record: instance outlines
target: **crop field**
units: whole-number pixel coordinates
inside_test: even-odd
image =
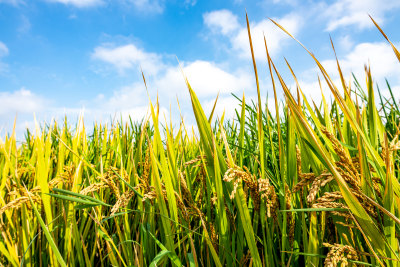
[[[400,259],[399,235],[400,231],[400,172],[399,137],[400,109],[388,83],[389,98],[384,97],[374,84],[369,67],[365,66],[365,76],[350,82],[343,77],[339,61],[337,67],[342,82],[336,85],[319,61],[309,52],[319,69],[322,82],[331,90],[332,102],[323,94],[321,103],[316,103],[303,95],[300,85],[290,90],[270,57],[265,42],[266,54],[275,100],[274,110],[261,105],[261,92],[251,39],[251,30],[248,23],[249,42],[253,58],[258,97],[256,102],[246,101],[245,96],[239,97],[235,120],[214,117],[214,110],[203,110],[190,81],[186,81],[198,130],[188,129],[183,122],[177,127],[165,122],[156,103],[149,103],[149,115],[140,122],[118,122],[86,128],[82,118],[73,126],[66,121],[36,128],[34,132],[27,131],[22,142],[17,141],[15,132],[0,138],[0,266],[377,266],[398,266]],[[393,48],[393,56],[400,60],[400,53],[380,28],[375,24]],[[277,90],[282,90],[285,99],[278,100]]]

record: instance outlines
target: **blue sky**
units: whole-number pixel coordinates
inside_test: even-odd
[[[240,95],[244,92],[249,100],[255,97],[256,90],[245,23],[245,10],[247,10],[251,25],[263,97],[272,104],[272,92],[267,73],[265,51],[262,38],[264,32],[274,60],[290,85],[295,86],[284,63],[285,57],[294,69],[304,92],[318,101],[320,97],[320,90],[317,83],[318,72],[310,57],[294,42],[267,19],[272,18],[279,22],[315,53],[324,64],[334,79],[338,79],[328,36],[332,37],[345,74],[349,82],[352,71],[364,82],[363,68],[365,63],[370,62],[375,80],[386,94],[383,81],[387,77],[397,93],[400,89],[400,66],[388,45],[368,18],[369,13],[378,21],[395,44],[399,44],[400,0],[339,0],[325,1],[303,0],[215,1],[185,0],[34,0],[0,0],[0,137],[10,131],[17,114],[17,131],[22,132],[25,127],[33,127],[33,113],[40,122],[62,119],[65,114],[73,121],[83,110],[86,124],[91,124],[95,120],[105,122],[115,115],[140,119],[147,114],[148,98],[140,73],[142,67],[148,83],[149,94],[154,103],[158,92],[162,112],[176,120],[180,117],[176,101],[177,97],[187,124],[194,124],[186,86],[178,65],[178,59],[208,113],[216,96],[221,93],[217,109],[218,114],[227,111],[227,117],[231,117],[237,104],[231,93]]]

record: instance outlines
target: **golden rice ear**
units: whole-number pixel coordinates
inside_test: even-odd
[[[198,133],[188,136],[182,114],[178,132],[174,131],[174,125],[160,119],[158,97],[154,106],[149,96],[149,113],[141,123],[127,123],[113,118],[110,124],[96,124],[87,132],[81,114],[75,128],[66,123],[43,128],[36,122],[36,131],[21,142],[17,141],[15,121],[12,135],[0,139],[0,265],[14,266],[59,265],[93,266],[97,263],[110,266],[257,266],[331,266],[348,264],[394,266],[400,261],[398,245],[400,193],[399,177],[400,145],[397,121],[400,116],[394,97],[381,104],[385,117],[381,114],[375,102],[371,73],[366,67],[368,91],[360,97],[345,84],[338,60],[337,67],[345,92],[340,92],[319,60],[307,49],[324,77],[315,88],[322,95],[321,82],[325,81],[336,99],[331,106],[323,95],[320,104],[304,96],[299,80],[288,62],[284,59],[297,87],[291,90],[269,53],[265,36],[266,58],[274,92],[275,116],[261,102],[261,89],[254,54],[249,20],[246,13],[246,22],[257,87],[257,99],[253,105],[242,96],[240,112],[236,113],[236,120],[220,118],[213,129],[211,122],[215,108],[205,111],[188,79],[183,75],[188,91]],[[279,113],[278,88],[283,89],[282,109]],[[147,91],[148,85],[142,71],[142,78]],[[276,23],[283,30],[291,36],[284,28]]]
[[[341,263],[342,265],[346,264],[347,266],[349,260],[357,261],[360,257],[358,252],[352,247],[348,245],[335,244],[323,243],[324,246],[330,248],[330,249],[324,263],[325,266],[337,266]]]

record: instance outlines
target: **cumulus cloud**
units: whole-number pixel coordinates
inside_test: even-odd
[[[399,63],[396,58],[390,45],[384,42],[378,42],[374,43],[362,43],[358,44],[344,56],[338,55],[340,66],[347,84],[351,81],[354,81],[351,74],[353,73],[362,87],[366,89],[365,78],[366,76],[364,66],[366,64],[370,66],[374,85],[377,83],[380,87],[381,91],[384,95],[388,95],[388,91],[386,87],[385,77],[390,82],[393,88],[399,88],[400,82],[400,68]],[[306,71],[307,75],[301,75],[304,77],[308,76],[310,77],[314,76],[315,80],[309,79],[304,79],[300,81],[300,85],[307,98],[311,98],[317,103],[321,102],[320,86],[317,80],[318,68],[313,68]],[[336,60],[330,59],[321,61],[321,62],[336,86],[340,88],[342,87],[336,64]],[[327,98],[331,97],[330,90],[322,78],[322,91]],[[297,87],[293,83],[292,88]],[[393,92],[398,96],[397,91]]]
[[[19,113],[31,113],[41,111],[47,101],[43,98],[24,88],[20,88],[22,89],[16,91],[10,92],[8,91],[4,92],[0,92],[0,115],[12,114]]]
[[[179,112],[176,103],[178,98],[185,119],[190,118],[185,122],[194,123],[194,119],[191,112],[191,104],[187,87],[181,70],[178,64],[168,64],[166,58],[156,53],[152,53],[142,50],[139,51],[134,45],[127,45],[122,49],[118,48],[105,50],[101,49],[95,49],[94,55],[93,59],[100,59],[114,66],[118,69],[126,69],[152,62],[147,68],[146,74],[146,79],[149,91],[147,92],[143,81],[136,81],[129,85],[114,91],[111,97],[99,96],[95,101],[95,106],[101,106],[102,110],[96,115],[107,114],[116,114],[120,115],[124,118],[142,119],[148,111],[149,96],[154,104],[157,98],[162,111],[168,117],[170,104],[174,107],[172,110],[172,117],[176,124],[180,119]],[[207,103],[214,100],[216,96],[220,93],[220,98],[223,102],[220,106],[218,111],[228,103],[227,116],[232,117],[234,108],[238,105],[233,101],[229,102],[230,93],[234,92],[239,93],[252,87],[254,81],[253,74],[239,68],[232,70],[215,62],[200,60],[193,61],[182,61],[181,65],[183,72],[202,103]],[[205,104],[205,113],[210,112],[209,106]],[[129,53],[124,50],[133,50]],[[156,72],[151,68],[157,68]],[[153,75],[147,75],[150,71]]]
[[[154,104],[157,98],[164,114],[169,114],[167,111],[170,105],[176,107],[176,101],[179,100],[182,109],[185,117],[189,116],[191,122],[193,122],[193,118],[191,118],[191,107],[189,95],[182,72],[178,66],[168,66],[161,72],[155,76],[146,80],[149,88],[148,93],[142,81],[135,82],[114,91],[111,97],[99,96],[91,106],[101,106],[102,110],[97,113],[97,119],[112,114],[117,114],[125,118],[131,117],[136,120],[142,119],[147,114],[148,110],[149,96]],[[229,98],[231,92],[240,92],[251,87],[252,78],[245,72],[238,70],[230,72],[212,62],[204,61],[195,61],[193,62],[182,62],[183,71],[200,100],[204,103],[214,100],[216,96],[220,93],[220,99]],[[179,121],[178,107],[172,110],[175,122]],[[227,107],[229,116],[233,114],[232,111],[237,105]],[[204,106],[206,113],[211,111],[208,105]],[[224,100],[223,107],[229,103]],[[233,101],[228,104],[233,105]]]
[[[60,3],[62,4],[74,6],[79,8],[83,8],[97,6],[103,4],[103,1],[101,0],[46,0],[49,2]]]
[[[150,115],[149,102],[151,100],[154,106],[157,100],[156,96],[157,93],[153,90],[149,96],[143,82],[134,82],[131,84],[114,90],[111,96],[107,97],[103,95],[99,95],[92,101],[87,103],[86,106],[85,118],[87,117],[92,121],[110,122],[110,119],[114,119],[125,121],[125,122],[131,119],[134,121],[140,121]],[[167,108],[168,104],[163,97],[160,97],[160,115],[164,116],[168,116],[169,113]]]
[[[215,96],[220,92],[222,94],[228,94],[232,92],[236,92],[251,87],[252,78],[249,74],[241,70],[237,70],[232,73],[224,69],[213,62],[197,60],[198,61],[183,63],[183,71],[199,98]],[[164,74],[155,81],[155,87],[161,92],[172,93],[181,95],[182,93],[186,94],[187,90],[181,71],[178,67],[169,67]]]
[[[118,69],[118,71],[123,72],[128,69],[137,68],[142,68],[145,73],[149,75],[153,75],[157,73],[164,65],[162,61],[160,56],[155,53],[148,53],[133,44],[129,44],[120,46],[116,46],[112,44],[104,44],[95,48],[91,58],[103,61],[112,65]]]
[[[130,70],[140,73],[140,67],[142,68],[146,77],[149,87],[158,91],[167,101],[174,100],[177,95],[181,96],[183,91],[186,95],[187,90],[183,75],[178,64],[171,64],[167,63],[168,55],[164,56],[156,53],[146,51],[137,47],[133,44],[121,45],[123,46],[107,45],[102,45],[95,48],[91,58],[113,65],[119,72],[124,72]],[[181,64],[184,73],[200,98],[215,96],[219,93],[224,94],[246,89],[251,87],[253,80],[252,75],[243,70],[238,68],[233,70],[228,69],[224,66],[210,61],[197,60],[187,62],[183,61]],[[146,99],[148,95],[137,92],[144,92],[144,86],[142,80],[118,91],[116,96],[115,93],[109,103],[115,102],[115,106],[123,106],[126,98],[128,105],[132,103],[132,99]]]
[[[268,20],[263,20],[257,23],[250,23],[252,39],[255,57],[259,59],[266,59],[266,54],[264,42],[264,33],[265,35],[269,51],[273,55],[277,54],[282,48],[285,42],[291,38],[287,35],[275,25]],[[301,20],[299,16],[295,14],[290,14],[280,18],[276,19],[276,21],[292,34],[297,35],[299,31],[301,24]],[[233,42],[233,47],[245,55],[249,55],[249,43],[247,29],[243,27],[240,31],[237,36],[234,37]]]
[[[217,33],[227,37],[229,39],[232,49],[237,52],[240,57],[250,57],[250,51],[247,29],[245,25],[239,25],[237,16],[228,10],[218,10],[203,14],[203,19],[206,26],[210,29],[213,34]],[[267,19],[256,22],[250,22],[251,31],[255,56],[258,59],[265,59],[266,55],[264,43],[263,39],[265,34],[269,50],[273,56],[280,51],[284,44],[289,38],[285,33]],[[291,33],[295,35],[298,33],[301,27],[301,17],[294,13],[292,13],[280,18],[276,18],[275,20]]]
[[[400,8],[400,1],[396,0],[383,0],[379,1],[375,0],[337,0],[325,5],[322,5],[323,11],[321,14],[323,18],[328,18],[328,21],[326,29],[328,31],[333,31],[341,27],[350,26],[355,26],[362,29],[374,26],[368,16],[369,13],[378,23],[382,23],[385,21],[385,17],[387,13],[396,9]]]
[[[400,68],[399,63],[396,58],[390,45],[385,42],[378,42],[374,43],[361,43],[356,45],[353,50],[344,56],[339,58],[339,62],[341,66],[343,73],[349,77],[352,71],[360,81],[363,81],[365,76],[364,68],[364,64],[369,64],[371,67],[372,74],[376,81],[381,82],[386,78],[393,78],[397,80],[400,75]],[[333,60],[328,60],[322,61],[322,63],[330,73],[337,73],[336,61],[332,59]]]
[[[141,105],[147,106],[148,102],[148,98],[146,92],[143,82],[134,82],[133,84],[125,86],[119,89],[114,91],[112,96],[104,101],[102,99],[99,101],[104,103],[101,106],[106,110],[111,113],[118,112],[123,110],[127,110]]]
[[[224,9],[222,10],[221,10],[210,12],[203,14],[203,19],[206,26],[212,30],[216,32],[220,32],[221,34],[226,35],[233,33],[239,29],[240,27],[237,16],[232,13],[231,11]]]

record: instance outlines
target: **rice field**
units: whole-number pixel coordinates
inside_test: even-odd
[[[214,119],[213,111],[204,111],[190,82],[186,80],[198,129],[195,133],[183,123],[174,128],[170,123],[161,123],[157,103],[149,105],[150,115],[139,122],[115,122],[111,125],[96,124],[90,129],[86,128],[82,118],[73,126],[66,121],[36,128],[35,132],[27,131],[23,142],[17,142],[15,132],[0,139],[0,265],[9,266],[299,266],[399,266],[400,209],[399,134],[400,110],[388,83],[390,97],[386,99],[374,85],[369,67],[365,68],[364,82],[351,82],[344,79],[338,62],[337,70],[341,78],[341,84],[335,84],[319,61],[310,53],[321,73],[321,82],[328,86],[334,99],[330,103],[323,94],[321,103],[315,103],[303,95],[300,85],[290,91],[265,48],[275,100],[275,111],[261,104],[257,69],[252,48],[251,31],[248,25],[249,39],[257,85],[258,101],[249,103],[244,96],[239,98],[235,120]],[[277,96],[277,90],[282,90],[285,98],[281,103]],[[392,45],[394,55],[400,60],[400,52]],[[375,24],[390,44],[389,38]]]

